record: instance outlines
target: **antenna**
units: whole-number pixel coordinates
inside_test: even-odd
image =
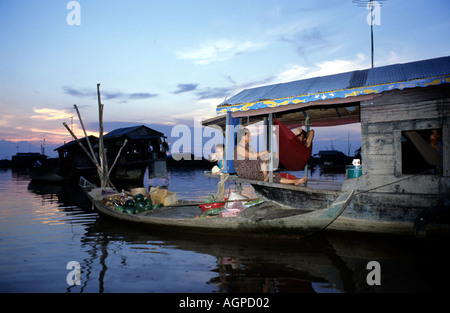
[[[380,15],[380,10],[383,1],[388,1],[386,0],[379,0],[375,1],[371,0],[352,0],[352,2],[357,4],[358,7],[363,7],[363,6],[370,10],[370,14],[371,44],[371,68],[375,67],[374,66],[374,44],[373,35],[374,7],[376,7],[378,11],[377,14]],[[376,17],[377,21],[378,21],[377,25],[380,25],[380,20]],[[367,19],[367,22],[369,22],[369,19]]]

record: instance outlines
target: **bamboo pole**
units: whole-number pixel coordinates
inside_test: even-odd
[[[306,114],[305,124],[306,126],[306,132],[308,133],[310,130],[310,118],[309,114]],[[306,164],[304,170],[304,177],[308,177],[308,164]]]
[[[63,124],[72,136],[78,143],[89,159],[93,162],[97,169],[101,184],[101,189],[108,185],[115,188],[110,179],[110,175],[112,170],[116,164],[121,153],[128,141],[126,138],[116,157],[111,167],[112,168],[108,170],[107,158],[103,139],[103,109],[104,105],[101,103],[100,88],[100,82],[97,86],[98,101],[99,111],[99,146],[98,161],[94,151],[90,142],[80,113],[75,103],[74,107],[77,112],[82,128],[90,150],[90,154],[73,132],[64,121]]]
[[[97,170],[101,172],[102,170],[96,159],[92,156],[91,156],[87,150],[76,136],[65,122],[63,122],[63,124],[65,127],[80,146],[82,149],[93,163],[94,163],[97,168]]]
[[[270,137],[268,139],[269,148],[270,160],[268,164],[269,179],[269,183],[273,183],[273,113],[269,113],[268,118],[268,124],[269,130],[268,132]]]
[[[111,172],[116,164],[117,161],[123,149],[127,143],[128,141],[126,138],[123,144],[119,150],[117,155],[112,165],[109,170],[108,174],[108,178],[110,176]]]
[[[99,111],[99,154],[100,166],[102,169],[102,174],[100,178],[102,188],[106,187],[108,180],[109,182],[108,170],[105,151],[104,147],[103,134],[103,104],[101,103],[100,88],[100,83],[98,83],[97,86],[98,103]]]
[[[86,131],[81,115],[76,104],[74,104],[74,107],[77,113],[83,131],[89,148],[91,153],[92,157],[95,158],[95,153],[93,149]]]
[[[77,112],[85,137],[92,156],[91,160],[95,160],[98,175],[102,182],[102,177],[105,176],[105,169],[99,165],[96,157],[85,128],[81,115],[76,104],[74,104],[74,107]],[[106,176],[105,187],[109,182],[109,186],[114,187],[109,179],[109,172],[107,178]],[[88,154],[87,150],[86,152],[85,150],[86,154]]]

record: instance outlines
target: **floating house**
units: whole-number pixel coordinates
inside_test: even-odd
[[[114,130],[104,135],[104,145],[107,157],[107,161],[110,167],[115,161],[115,159],[125,140],[127,140],[127,143],[121,152],[114,167],[111,172],[110,178],[114,181],[142,181],[148,168],[150,177],[163,177],[167,176],[166,160],[166,146],[164,134],[150,128],[144,125],[140,126],[128,127]],[[58,153],[59,157],[48,161],[46,165],[41,167],[35,167],[30,169],[30,174],[33,180],[50,181],[67,181],[71,180],[78,181],[80,176],[92,179],[98,179],[97,169],[80,146],[77,141],[74,140],[55,149]],[[89,141],[98,157],[98,138],[94,136],[89,136]],[[86,138],[83,138],[79,141],[88,149]]]
[[[117,168],[111,179],[122,180],[126,180],[136,176],[138,180],[142,180],[144,176],[147,166],[149,169],[149,174],[150,178],[155,177],[167,177],[166,153],[167,149],[166,138],[163,133],[157,131],[143,125],[139,126],[116,129],[110,132],[104,136],[105,147],[107,150],[107,156],[116,156],[126,138],[128,142],[121,154],[118,161]],[[112,164],[113,160],[109,160],[108,163]]]
[[[247,89],[221,103],[216,110],[219,116],[202,122],[205,126],[218,125],[224,129],[227,161],[225,167],[231,179],[241,183],[250,183],[259,195],[296,208],[317,207],[317,203],[330,204],[341,192],[356,189],[355,196],[340,217],[327,228],[332,230],[392,234],[415,234],[419,236],[430,236],[434,234],[450,234],[449,216],[450,208],[450,56],[401,64],[397,64]],[[305,185],[297,186],[242,179],[233,174],[233,153],[236,142],[236,127],[249,125],[263,120],[268,131],[267,150],[272,151],[270,135],[276,122],[290,128],[304,125],[314,127],[361,123],[361,175],[346,180],[342,183],[309,180]],[[281,164],[297,156],[279,154]]]

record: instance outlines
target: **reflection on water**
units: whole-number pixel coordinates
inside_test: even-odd
[[[449,276],[444,252],[435,245],[419,242],[411,238],[391,238],[329,233],[322,233],[300,240],[268,238],[252,238],[224,237],[217,235],[186,234],[138,227],[125,224],[97,215],[79,188],[72,186],[40,184],[31,182],[27,175],[3,170],[0,174],[0,198],[0,292],[68,292],[72,293],[91,292],[268,292],[272,293],[353,292],[401,292],[446,291]],[[202,171],[189,171],[177,170],[170,172],[168,187],[184,199],[201,200],[217,191],[217,180],[204,177]],[[369,286],[366,279],[369,272],[366,268],[368,261],[378,261],[381,266],[381,286]],[[65,280],[70,271],[66,267],[69,261],[78,261],[81,267],[81,285],[69,286]],[[245,186],[247,192],[253,192],[249,187]],[[226,188],[235,188],[233,183]]]

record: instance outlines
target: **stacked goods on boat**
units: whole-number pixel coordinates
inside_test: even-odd
[[[152,188],[148,194],[146,188],[136,188],[131,190],[131,192],[122,191],[122,193],[118,193],[106,196],[103,201],[108,206],[116,210],[114,211],[132,214],[136,214],[155,209],[159,207],[170,205],[177,203],[178,201],[176,193],[170,192],[166,189],[162,189],[158,188]]]
[[[262,198],[254,199],[250,199],[236,192],[231,192],[229,197],[223,199],[223,201],[217,201],[213,195],[209,196],[206,200],[206,204],[200,204],[203,214],[197,217],[208,217],[217,215],[220,217],[236,217],[243,211],[247,208],[253,205],[263,202]]]

